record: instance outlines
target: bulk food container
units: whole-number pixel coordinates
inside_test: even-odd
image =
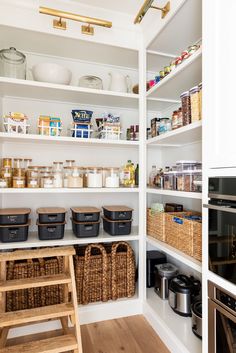
[[[132,216],[133,209],[129,207],[125,206],[103,206],[104,217],[110,220],[131,220]]]
[[[40,240],[49,240],[60,239],[64,238],[64,231],[66,222],[60,223],[54,223],[42,224],[37,221],[38,229],[38,236]]]
[[[5,167],[12,168],[12,158],[3,158],[2,161],[2,166]]]
[[[28,238],[28,233],[30,222],[29,220],[28,223],[24,224],[16,225],[18,224],[12,225],[0,225],[0,241],[3,242],[17,242],[26,241]]]
[[[93,207],[73,207],[71,208],[72,216],[73,220],[76,222],[95,222],[99,221],[100,217],[100,214],[101,210],[97,208]]]
[[[87,187],[91,187],[98,188],[103,186],[103,180],[102,175],[103,177],[102,168],[92,167],[91,168],[87,168]]]
[[[27,223],[29,219],[29,215],[31,211],[31,209],[29,208],[2,208],[4,209],[0,209],[0,225],[20,225],[25,224]]]
[[[76,222],[75,220],[71,219],[72,221],[72,227],[74,235],[78,238],[95,237],[99,236],[100,221],[94,222]]]
[[[83,186],[83,173],[84,169],[81,167],[67,167],[69,168],[65,168],[65,175],[64,182],[66,186],[64,187],[73,188],[82,188]],[[65,180],[66,178],[66,182]]]
[[[40,186],[40,179],[37,177],[27,177],[27,188],[39,188]]]
[[[36,211],[38,215],[38,222],[41,224],[60,223],[63,223],[65,220],[66,210],[65,208],[57,207],[49,207],[45,208],[38,208]]]
[[[104,181],[103,186],[109,188],[113,188],[119,187],[119,172],[120,172],[119,168],[105,168],[103,169],[103,173]]]
[[[176,162],[177,170],[178,171],[183,171],[190,170],[201,169],[201,163],[198,162],[193,160],[181,160]]]
[[[131,228],[132,220],[122,220],[116,221],[110,220],[105,217],[103,217],[103,225],[104,231],[113,236],[124,235],[129,235],[131,232]]]

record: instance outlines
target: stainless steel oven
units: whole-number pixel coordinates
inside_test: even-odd
[[[208,353],[236,353],[236,296],[229,293],[220,287],[216,285],[211,282],[208,282],[208,316]]]
[[[236,283],[236,177],[218,177],[214,178],[209,178],[209,201],[208,205],[203,205],[208,208],[208,238],[209,270],[215,273],[221,277],[233,283]]]

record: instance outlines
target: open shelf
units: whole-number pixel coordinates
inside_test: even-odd
[[[191,45],[195,44],[202,36],[202,2],[199,0],[183,0],[182,3],[183,3],[173,15],[167,20],[165,25],[153,40],[147,49],[154,51],[159,51],[167,53],[175,56],[175,57],[180,55],[182,51],[187,49]]]
[[[147,93],[147,98],[152,97],[150,98],[169,99],[179,100],[180,96],[183,92],[188,90],[201,82],[202,72],[202,50],[200,47],[192,56],[187,59],[176,68],[161,81],[150,89]]]
[[[146,241],[151,245],[171,256],[178,260],[187,266],[199,272],[200,274],[202,271],[202,263],[189,256],[167,244],[156,239],[150,236],[147,236]]]
[[[65,235],[63,239],[53,240],[44,240],[42,241],[38,239],[38,232],[33,232],[29,233],[28,240],[24,242],[0,243],[0,250],[9,249],[19,249],[36,247],[59,246],[80,245],[84,244],[99,243],[107,243],[117,241],[130,241],[139,240],[139,232],[137,226],[132,226],[132,230],[130,235],[120,236],[112,236],[105,232],[102,228],[98,237],[84,238],[78,238],[73,234],[72,230],[65,231]]]
[[[136,187],[132,188],[123,188],[119,187],[121,188],[18,188],[5,188],[0,189],[0,194],[48,194],[52,193],[53,194],[58,193],[73,194],[100,193],[138,193],[140,189]]]
[[[148,111],[159,112],[166,111],[167,109],[171,109],[175,110],[176,109],[176,105],[178,105],[179,108],[181,105],[181,100],[176,99],[176,100],[171,99],[157,98],[153,98],[149,97],[147,101],[147,109]]]
[[[155,73],[161,71],[165,66],[169,66],[170,62],[177,56],[173,55],[170,55],[156,51],[147,50],[147,71]]]
[[[77,138],[65,136],[43,136],[35,134],[14,134],[10,133],[0,132],[0,143],[8,142],[15,143],[32,143],[57,144],[61,144],[81,146],[92,146],[90,145],[100,146],[105,147],[103,146],[112,147],[110,146],[130,148],[139,146],[139,141],[115,140],[110,140],[91,138]]]
[[[101,90],[71,86],[40,82],[28,80],[24,80],[2,77],[0,77],[0,96],[11,96],[42,100],[48,100],[49,98],[53,101],[76,103],[105,106],[127,108],[138,109],[139,95],[130,93],[122,93],[105,90]]]
[[[162,195],[165,196],[169,196],[186,198],[193,199],[197,199],[201,200],[202,198],[202,193],[194,192],[187,192],[171,190],[157,189],[151,188],[147,188],[147,193],[154,194]]]
[[[161,146],[159,147],[170,146],[177,147],[186,145],[191,143],[198,142],[202,140],[202,121],[198,121],[178,129],[174,130],[171,131],[156,137],[150,139],[146,142],[148,146]]]
[[[151,289],[147,289],[147,301],[144,309],[148,319],[151,317],[153,318],[153,324],[159,327],[161,331],[165,331],[165,334],[168,341],[171,341],[174,346],[173,352],[178,353],[201,353],[202,341],[193,334],[192,329],[192,325],[191,318],[182,317],[178,315],[171,309],[167,300],[163,300],[155,293],[153,288],[149,288]]]

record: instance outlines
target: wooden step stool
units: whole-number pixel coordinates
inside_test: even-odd
[[[12,252],[6,252],[0,253],[0,353],[48,353],[67,352],[82,353],[82,345],[78,314],[78,309],[76,289],[74,272],[73,257],[75,250],[73,247],[59,247],[57,248],[44,248],[32,250],[19,250]],[[46,306],[31,309],[6,312],[6,292],[25,289],[49,286],[64,284],[64,300],[62,304]],[[59,257],[63,257],[64,267],[64,274],[44,276],[33,278],[13,280],[6,280],[7,261],[24,260],[40,258]],[[7,338],[9,330],[17,326],[28,325],[40,322],[47,320],[60,320],[62,327],[62,335],[50,338],[46,338],[12,346],[8,346]],[[73,326],[69,328],[69,318]]]

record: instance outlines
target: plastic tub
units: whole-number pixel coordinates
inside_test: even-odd
[[[110,220],[104,217],[103,218],[103,225],[104,231],[113,236],[124,235],[129,235],[131,232],[131,228],[132,220],[124,220],[116,221]]]
[[[66,209],[65,208],[55,207],[51,207],[47,208],[38,208],[36,211],[38,215],[38,220],[40,224],[46,224],[63,223],[65,220]]]
[[[29,223],[18,225],[0,225],[0,238],[1,242],[7,243],[10,242],[17,242],[26,241],[28,238],[28,231],[30,223],[30,221],[27,222]]]
[[[37,221],[38,229],[38,236],[40,240],[47,240],[62,239],[64,236],[64,231],[66,222],[59,223],[55,223],[41,224]]]
[[[77,222],[72,219],[72,227],[74,235],[78,238],[97,237],[99,234],[100,224],[99,220],[98,222]]]
[[[27,208],[2,208],[4,209],[0,209],[0,225],[20,225],[28,223],[29,215],[31,211],[31,209]]]
[[[73,220],[76,222],[95,222],[99,221],[100,215],[100,209],[93,207],[74,207],[72,208],[71,208]]]
[[[109,220],[114,220],[112,221],[121,220],[131,220],[132,216],[132,213],[133,209],[126,206],[103,206],[103,210],[105,218],[106,218]]]

